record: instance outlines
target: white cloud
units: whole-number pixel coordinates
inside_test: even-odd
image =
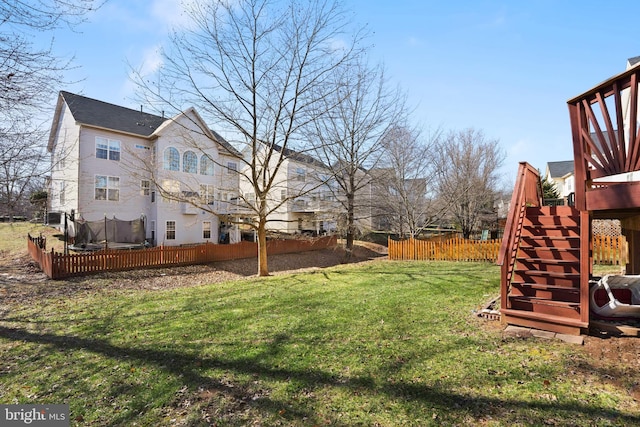
[[[149,48],[144,51],[142,55],[142,58],[138,67],[139,72],[143,76],[148,76],[154,74],[163,64],[163,59],[161,53],[161,47],[158,45]]]
[[[186,23],[187,19],[184,10],[184,2],[181,0],[153,0],[150,10],[151,16],[154,18],[166,28],[164,29],[170,29]]]
[[[133,68],[128,77],[123,83],[119,91],[121,98],[128,99],[133,99],[138,89],[136,82],[139,79],[152,79],[154,75],[163,65],[163,59],[161,53],[161,47],[157,45],[148,48],[141,53],[139,62],[129,64]]]

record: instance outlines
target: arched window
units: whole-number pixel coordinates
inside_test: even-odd
[[[180,159],[179,153],[177,149],[173,147],[168,147],[164,152],[164,170],[179,171],[180,169],[179,165]]]
[[[190,173],[197,173],[197,156],[194,152],[190,151],[186,151],[183,155],[183,172]]]
[[[205,175],[213,175],[214,173],[214,163],[212,159],[207,154],[203,154],[201,157],[200,162],[200,174]]]

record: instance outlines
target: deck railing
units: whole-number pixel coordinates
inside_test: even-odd
[[[520,239],[526,206],[538,207],[542,206],[542,188],[540,178],[538,171],[529,164],[525,162],[521,162],[519,168],[512,198],[503,236],[502,242],[498,256],[497,264],[501,266],[501,282],[502,308],[506,308],[506,295],[508,295],[512,275],[514,270],[517,252]]]

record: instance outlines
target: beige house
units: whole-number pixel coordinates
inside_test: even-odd
[[[292,234],[309,234],[318,235],[335,231],[337,227],[337,218],[339,207],[331,187],[332,183],[331,172],[326,166],[312,156],[292,150],[275,147],[276,155],[270,157],[269,164],[263,166],[275,170],[277,163],[282,161],[274,179],[274,184],[268,196],[268,210],[272,213],[268,215],[267,229],[273,232]],[[243,177],[250,175],[244,169],[240,179],[240,188],[245,202],[250,204],[255,202],[255,195],[252,185]],[[251,154],[250,150],[245,150],[245,164],[249,163]],[[257,154],[264,161],[264,151]],[[283,154],[281,160],[279,154]]]
[[[150,114],[66,92],[60,92],[48,142],[48,150],[51,154],[52,169],[49,181],[49,212],[71,215],[76,220],[97,221],[107,218],[115,218],[128,221],[143,218],[145,225],[145,238],[152,244],[175,245],[219,241],[221,228],[220,215],[234,214],[235,204],[231,201],[237,199],[239,153],[206,125],[196,111],[192,108],[171,118]]]
[[[560,161],[548,162],[546,167],[545,176],[547,182],[555,184],[555,185],[560,197],[566,201],[575,190],[574,163],[572,159],[568,161]]]

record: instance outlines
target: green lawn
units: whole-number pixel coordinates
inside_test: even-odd
[[[298,426],[331,425],[393,426],[462,425],[510,426],[515,425],[632,425],[640,423],[640,408],[627,391],[635,384],[600,381],[604,374],[594,369],[580,346],[545,340],[501,340],[501,329],[473,316],[472,312],[499,293],[499,267],[482,263],[382,262],[348,265],[311,272],[166,291],[107,292],[46,301],[34,306],[15,308],[0,315],[0,403],[69,403],[73,425],[291,425]]]

